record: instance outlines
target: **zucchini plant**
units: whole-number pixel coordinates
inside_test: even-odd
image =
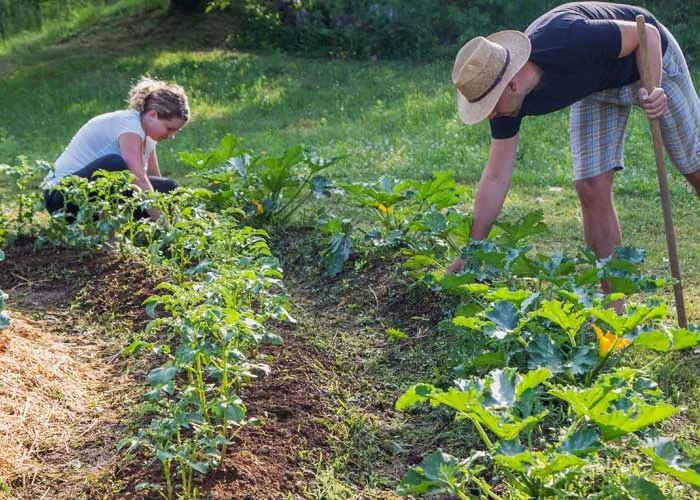
[[[461,336],[477,339],[462,354],[461,372],[468,375],[447,390],[423,383],[410,388],[395,404],[400,411],[424,402],[450,407],[458,418],[470,421],[482,439],[483,448],[460,460],[439,450],[408,471],[398,489],[402,495],[447,494],[462,498],[668,498],[687,488],[698,487],[698,449],[659,436],[656,425],[681,411],[667,402],[653,379],[653,366],[674,352],[700,346],[700,329],[695,326],[685,329],[669,326],[667,307],[653,296],[642,303],[631,302],[631,294],[657,290],[673,281],[642,275],[643,251],[620,246],[612,258],[598,261],[587,249],[572,258],[562,253],[532,256],[524,240],[541,229],[541,214],[534,213],[511,224],[501,224],[501,236],[493,241],[473,242],[461,251],[467,265],[460,274],[443,275],[439,270],[416,274],[421,281],[460,299],[453,321]],[[634,368],[625,364],[629,350],[649,350],[656,354],[643,366]],[[597,291],[599,280],[609,278],[618,292],[606,297]],[[619,299],[626,299],[625,312],[619,315],[608,305]],[[493,369],[483,378],[472,373],[488,366]],[[671,477],[687,486],[672,484]]]

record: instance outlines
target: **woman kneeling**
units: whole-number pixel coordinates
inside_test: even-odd
[[[143,76],[140,81],[130,89],[128,109],[99,115],[91,119],[81,127],[55,163],[55,171],[46,176],[43,182],[45,205],[51,214],[64,208],[64,200],[62,192],[51,188],[58,185],[63,177],[73,175],[90,179],[97,170],[113,171],[128,170],[135,176],[134,183],[139,190],[167,192],[177,188],[175,180],[161,177],[155,146],[161,141],[173,138],[189,119],[190,114],[188,102],[184,89],[178,85],[170,84]],[[155,221],[162,215],[156,208],[150,208],[147,214]]]

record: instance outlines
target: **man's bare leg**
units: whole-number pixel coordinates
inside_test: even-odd
[[[621,232],[613,200],[612,186],[614,171],[610,171],[600,175],[576,181],[575,186],[579,197],[583,221],[584,236],[588,247],[593,251],[597,258],[601,259],[606,258],[613,254],[615,247],[622,244]],[[604,293],[608,294],[613,291],[610,282],[602,279],[601,286]],[[620,315],[624,311],[624,302],[617,301],[612,305]]]

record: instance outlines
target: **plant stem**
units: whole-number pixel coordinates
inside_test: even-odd
[[[202,413],[207,422],[211,424],[208,414],[206,402],[206,396],[204,388],[203,373],[201,359],[202,353],[197,353],[195,357],[196,368],[197,386]]]
[[[276,212],[282,214],[286,208],[292,204],[292,203],[303,189],[309,182],[312,174],[309,174],[299,186],[298,188],[290,198],[288,202]],[[288,215],[279,221],[283,222],[290,214],[294,212],[294,209],[287,214]],[[312,193],[311,193],[306,197],[308,198]]]
[[[490,452],[492,451],[494,446],[493,444],[485,432],[485,431],[479,422],[473,418],[469,417],[473,423],[483,441],[486,445]]]
[[[173,492],[172,481],[170,472],[171,466],[171,460],[167,459],[162,461],[161,462],[164,472],[166,482],[167,498],[168,500],[172,500],[173,496]]]
[[[485,481],[473,475],[472,479],[487,495],[494,500],[504,500],[504,499],[492,491],[490,486]],[[467,498],[466,496],[463,498]]]
[[[279,224],[283,223],[288,217],[292,214],[312,196],[313,192],[310,192],[303,198],[282,217],[278,221]],[[282,213],[282,211],[286,209],[291,203],[291,201],[287,204],[278,211],[278,213]]]
[[[670,350],[666,352],[659,355],[654,359],[650,362],[645,365],[641,370],[644,371],[648,370],[648,369],[661,360],[667,357],[668,355],[671,351]]]

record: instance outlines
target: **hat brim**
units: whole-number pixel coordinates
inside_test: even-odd
[[[510,51],[510,62],[500,82],[483,98],[476,102],[470,102],[457,89],[457,105],[459,118],[466,124],[475,124],[487,118],[494,109],[504,90],[513,77],[525,64],[528,60],[531,52],[531,44],[529,38],[523,33],[512,29],[491,34],[487,39],[504,47]]]

